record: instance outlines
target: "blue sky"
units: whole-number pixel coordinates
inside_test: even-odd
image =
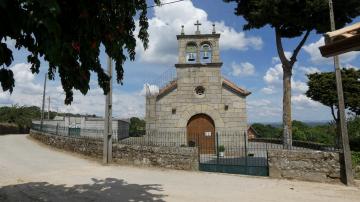
[[[221,35],[220,45],[222,62],[223,60],[222,74],[237,84],[253,92],[247,99],[249,122],[280,122],[282,111],[282,72],[275,45],[274,31],[269,27],[243,32],[242,27],[245,23],[243,19],[233,14],[235,3],[226,4],[219,0],[193,0],[149,9],[150,37],[149,49],[145,53],[140,42],[138,44],[136,62],[125,62],[125,74],[124,85],[114,83],[114,116],[124,118],[135,116],[143,117],[145,109],[143,87],[145,83],[151,83],[158,80],[164,72],[175,69],[174,65],[177,61],[177,47],[176,34],[180,34],[180,26],[184,23],[186,34],[192,34],[195,29],[194,22],[199,19],[202,24],[201,29],[202,33],[210,33],[212,28],[210,24],[215,23],[218,31]],[[294,68],[293,87],[293,119],[308,121],[322,121],[331,119],[330,109],[316,102],[309,100],[304,94],[307,88],[305,74],[320,71],[333,71],[332,59],[324,59],[319,55],[318,46],[323,43],[322,36],[312,33],[299,55],[298,60]],[[32,75],[26,62],[27,50],[14,51],[14,61],[11,67],[15,72],[16,86],[13,94],[0,92],[0,106],[13,104],[41,106],[41,99],[43,79],[47,66],[47,62],[42,62],[40,75]],[[51,110],[63,112],[70,112],[103,115],[105,98],[96,83],[96,76],[92,75],[91,88],[88,95],[84,96],[75,91],[74,102],[70,107],[63,104],[64,95],[58,79],[49,82],[47,93],[51,98]],[[352,52],[341,57],[342,64],[347,67],[355,67],[360,66],[359,52]],[[289,52],[293,50],[300,39],[284,40],[285,50]],[[106,57],[102,50],[101,58],[102,66],[106,65]],[[13,48],[13,42],[8,39],[8,44]],[[353,21],[360,22],[360,17]],[[150,6],[153,1],[148,1]]]

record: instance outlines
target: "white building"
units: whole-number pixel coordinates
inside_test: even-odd
[[[67,117],[57,116],[52,120],[43,120],[44,129],[48,129],[55,133],[60,132],[67,134],[72,133],[73,135],[88,136],[94,137],[99,136],[100,138],[103,134],[104,126],[104,119],[97,117]],[[116,138],[121,139],[125,138],[129,136],[129,124],[130,124],[129,120],[121,119],[113,119],[112,124],[113,136]],[[40,125],[40,120],[35,120],[31,123]]]

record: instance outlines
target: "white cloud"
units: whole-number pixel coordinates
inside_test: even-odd
[[[292,90],[295,92],[299,92],[303,93],[307,91],[308,89],[308,87],[306,83],[301,81],[292,80]]]
[[[16,64],[10,68],[14,73],[15,81],[16,81],[14,90],[12,94],[8,92],[0,92],[0,105],[6,105],[15,104],[41,107],[43,88],[43,76],[39,75],[40,80],[36,81],[35,76],[30,71],[30,64],[21,63],[20,64]],[[65,96],[61,86],[56,82],[47,80],[46,99],[49,95],[51,99],[51,110],[54,111],[87,114],[95,114],[103,116],[104,112],[105,98],[102,88],[96,87],[88,92],[86,96],[82,95],[79,91],[74,91],[74,100],[72,104],[67,106],[63,104]],[[140,93],[140,88],[138,92],[132,92],[132,93],[120,91],[115,88],[113,92],[113,116],[124,118],[127,118],[133,116],[144,116],[145,108],[145,98]],[[47,110],[47,101],[45,109]]]
[[[195,7],[191,1],[186,1],[176,4],[170,4],[166,6],[154,8],[154,17],[149,19],[149,47],[145,52],[139,40],[137,48],[138,57],[141,62],[160,64],[167,64],[171,65],[177,62],[178,48],[177,49],[178,44],[176,40],[176,35],[180,34],[181,29],[181,25],[185,25],[185,34],[191,34],[195,32],[195,28],[194,23],[198,20],[202,23],[201,30],[202,33],[212,33],[212,24],[215,23],[217,32],[221,34],[220,43],[220,48],[223,50],[231,49],[238,50],[246,50],[250,48],[257,49],[262,49],[263,40],[259,37],[247,37],[244,32],[238,32],[233,28],[226,26],[224,22],[214,22],[209,20],[207,13],[203,10]]]
[[[270,67],[267,71],[264,77],[263,77],[265,82],[268,84],[278,84],[282,82],[283,73],[282,64],[278,64],[273,67]]]
[[[247,102],[247,106],[249,113],[249,115],[250,117],[255,116],[254,119],[259,119],[260,116],[261,118],[262,119],[266,119],[274,121],[279,120],[280,120],[282,109],[279,103],[275,103],[267,99],[258,99],[256,100],[250,100]],[[271,117],[271,119],[268,118]]]
[[[276,92],[275,88],[282,88],[283,78],[283,73],[282,64],[277,64],[273,67],[270,67],[265,74],[263,78],[267,86],[260,91],[266,94],[272,94]],[[295,80],[292,76],[291,82],[292,90],[295,92],[300,92],[302,93],[307,91],[308,87],[306,83],[300,80]],[[313,71],[317,71],[317,69],[313,68],[306,68],[304,67],[300,70],[309,72]]]
[[[20,64],[15,64],[14,66],[10,67],[14,74],[15,84],[14,93],[18,94],[22,94],[41,93],[42,91],[42,86],[38,84],[32,82],[36,76],[32,74],[30,69],[31,65],[23,63],[18,63]]]
[[[271,101],[266,99],[261,99],[259,100],[255,100],[251,102],[249,102],[249,106],[251,107],[255,107],[268,106],[271,104]]]
[[[281,61],[279,57],[277,56],[276,56],[272,58],[272,64],[280,63]],[[286,58],[289,60],[291,58],[292,54],[291,52],[287,51],[284,52]]]
[[[31,65],[30,64],[20,63],[18,64],[16,64],[10,68],[13,72],[14,73],[14,77],[17,82],[24,83],[32,81],[34,79],[34,75],[31,73],[30,69]]]
[[[311,61],[315,64],[331,64],[333,63],[333,59],[331,58],[326,58],[322,56],[320,52],[319,47],[324,45],[324,37],[322,37],[317,41],[304,46],[303,49],[309,54],[310,58]],[[356,51],[355,51],[340,55],[340,61],[343,63],[347,63],[352,61],[357,58],[360,54],[360,52]]]
[[[316,107],[314,108],[321,106],[323,106],[318,102],[316,102],[312,100],[303,94],[299,94],[299,95],[292,96],[292,101],[293,105],[304,107],[304,108],[309,107]]]
[[[140,93],[141,96],[150,95],[155,95],[159,93],[159,87],[157,85],[153,85],[149,84],[145,83],[147,84],[144,84],[143,88]]]
[[[252,64],[248,62],[240,63],[240,64],[233,62],[231,65],[232,70],[231,75],[236,76],[247,76],[254,75],[255,71],[255,66]]]
[[[356,66],[349,64],[347,64],[343,66],[347,69],[352,69],[359,70],[360,68]]]
[[[306,74],[310,74],[317,73],[321,72],[320,69],[319,69],[315,67],[305,67],[303,66],[298,69],[300,70]]]
[[[258,50],[262,48],[263,42],[261,38],[259,37],[247,37],[244,32],[238,32],[234,29],[225,25],[224,22],[215,22],[216,28],[217,26],[217,31],[221,34],[220,43],[220,48],[225,50],[229,49],[240,50],[248,50],[249,48],[250,47],[254,49]],[[208,22],[207,23],[209,27],[213,23]]]
[[[8,48],[13,49],[15,47],[16,41],[8,37],[4,38],[0,41],[7,44]]]
[[[262,92],[265,94],[269,94],[267,95],[273,94],[277,91],[275,90],[274,86],[267,86],[269,87],[265,87],[261,89],[261,93]]]

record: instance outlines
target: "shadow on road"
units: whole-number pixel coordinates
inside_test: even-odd
[[[161,185],[155,184],[144,185],[132,184],[128,184],[124,180],[112,178],[107,178],[103,180],[100,180],[92,178],[93,183],[76,185],[67,188],[65,185],[56,185],[45,182],[34,182],[5,186],[0,188],[0,201],[8,202],[17,201],[25,202],[32,201],[49,201],[60,202],[69,201],[73,202],[92,201],[99,201],[110,202],[114,201],[125,202],[161,202],[165,201],[162,198],[166,196],[158,193],[158,192],[163,191]]]

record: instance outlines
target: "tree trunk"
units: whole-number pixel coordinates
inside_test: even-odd
[[[340,117],[340,112],[338,108],[336,106],[337,112],[335,116],[335,111],[334,106],[329,107],[331,108],[331,113],[335,122],[335,135],[334,140],[335,146],[337,149],[341,149],[342,148],[341,133]]]
[[[283,132],[283,143],[284,149],[291,149],[292,145],[292,131],[291,104],[291,82],[292,72],[290,67],[287,67],[283,65],[283,125],[284,123]]]
[[[337,143],[336,147],[341,150],[342,148],[342,143],[341,128],[340,115],[340,111],[341,110],[337,109],[337,113],[336,126],[336,132],[337,138],[336,136],[337,142],[335,143]]]
[[[284,51],[281,39],[282,38],[280,29],[279,27],[275,27],[276,44],[279,57],[282,64],[283,70],[283,145],[284,149],[292,149],[292,130],[291,107],[291,85],[292,69],[297,59],[296,58],[308,37],[310,33],[308,29],[300,42],[294,50],[292,55],[289,60],[285,55],[285,51]]]

